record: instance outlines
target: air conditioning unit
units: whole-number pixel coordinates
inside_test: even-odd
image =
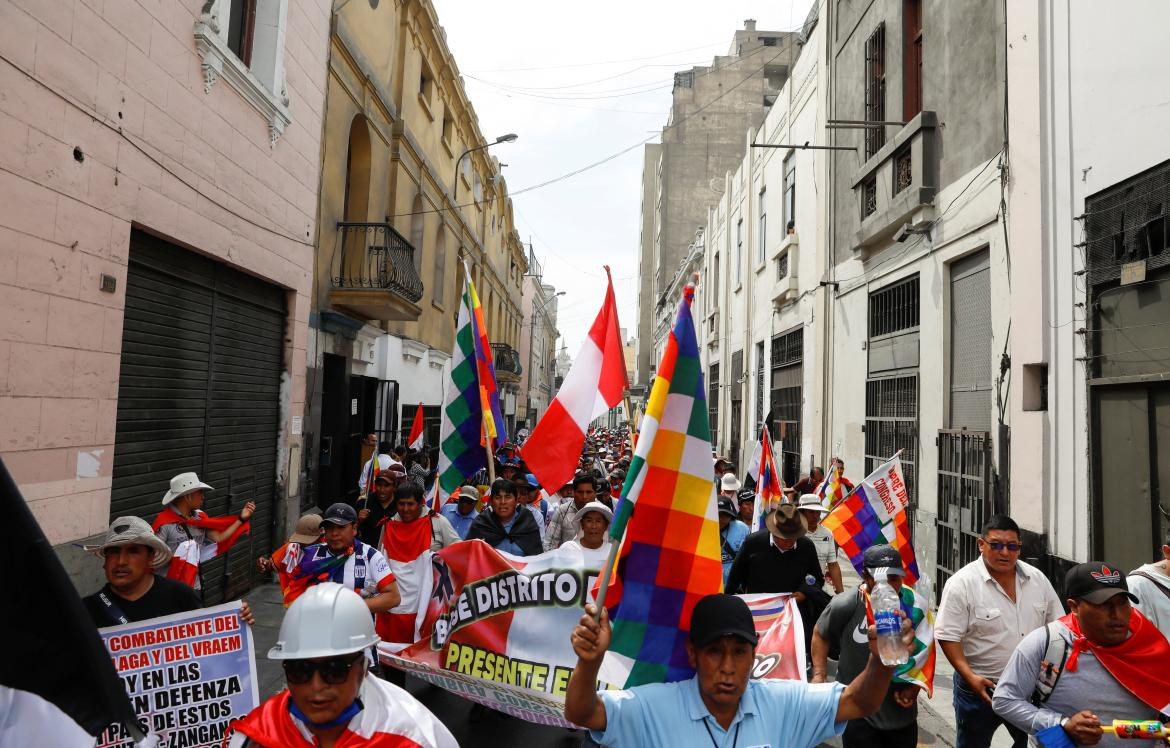
[[[719,310],[714,310],[708,316],[706,322],[706,341],[709,348],[715,348],[718,346],[719,336]]]
[[[787,272],[783,277],[777,278],[774,282],[772,298],[774,306],[779,307],[794,300],[799,293],[798,282],[798,265],[799,253],[790,249],[787,254]]]

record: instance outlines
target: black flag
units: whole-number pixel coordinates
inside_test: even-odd
[[[0,640],[6,643],[4,656],[0,660],[0,705],[7,713],[0,731],[0,744],[35,729],[43,741],[53,735],[54,745],[74,745],[82,730],[92,737],[83,745],[88,745],[112,723],[121,723],[139,740],[142,736],[133,707],[105,646],[74,587],[4,464],[0,459],[0,521],[6,529],[8,547],[0,577],[0,597],[4,602],[4,612],[0,617]],[[63,716],[73,720],[74,726],[63,720]]]

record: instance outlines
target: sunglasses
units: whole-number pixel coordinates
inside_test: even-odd
[[[292,684],[303,684],[308,682],[312,679],[314,672],[319,672],[323,681],[327,684],[336,685],[343,683],[347,678],[352,667],[363,659],[364,655],[360,653],[354,658],[334,658],[317,662],[306,660],[289,660],[284,662],[283,666],[287,681]]]
[[[996,541],[983,541],[994,551],[1001,551],[1006,548],[1009,552],[1014,553],[1019,552],[1021,545],[1020,543],[1012,542],[1007,543]]]

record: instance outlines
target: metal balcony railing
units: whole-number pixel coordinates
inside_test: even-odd
[[[338,222],[338,236],[334,251],[334,260],[331,280],[333,288],[352,290],[391,290],[414,304],[422,298],[424,288],[415,263],[415,248],[388,223],[356,222]]]
[[[509,345],[505,343],[492,343],[492,348],[494,368],[498,372],[513,374],[518,375],[522,374],[522,368],[519,353]]]

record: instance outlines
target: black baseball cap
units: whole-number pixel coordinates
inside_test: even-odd
[[[882,568],[886,569],[886,574],[905,576],[905,571],[901,556],[897,550],[888,544],[878,544],[865,549],[863,556],[863,567],[868,571]]]
[[[742,503],[750,501],[750,502],[754,502],[756,498],[755,490],[751,489],[741,489],[737,495],[738,502]]]
[[[693,645],[702,647],[725,636],[735,636],[754,646],[759,642],[751,612],[744,600],[734,595],[718,593],[708,595],[700,599],[693,609],[689,638]]]
[[[726,496],[718,498],[718,513],[723,514],[727,514],[733,517],[738,516],[738,511],[732,499]]]
[[[331,505],[327,508],[322,518],[322,524],[331,524],[340,526],[357,522],[357,514],[354,508],[346,503],[339,502]]]
[[[1075,566],[1067,572],[1065,580],[1065,591],[1069,598],[1082,600],[1098,606],[1119,594],[1126,594],[1133,603],[1139,603],[1138,598],[1129,591],[1125,575],[1118,569],[1103,562],[1092,561]]]

